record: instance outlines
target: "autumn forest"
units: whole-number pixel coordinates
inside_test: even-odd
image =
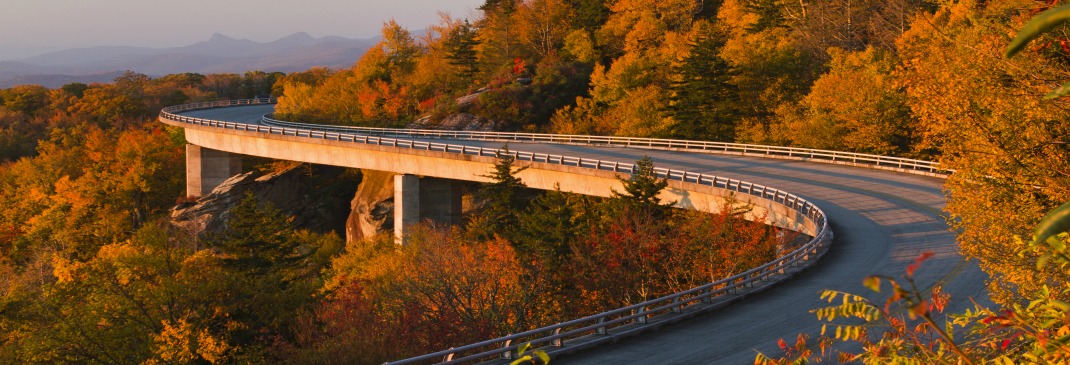
[[[656,196],[666,183],[654,177],[648,159],[612,198],[526,189],[514,160],[502,157],[486,183],[467,190],[465,222],[452,228],[422,224],[399,246],[389,232],[348,240],[344,231],[303,224],[286,212],[249,194],[229,207],[225,225],[198,231],[173,223],[172,208],[197,201],[185,194],[184,131],[155,121],[162,107],[192,102],[275,96],[278,119],[325,124],[674,138],[839,150],[937,161],[955,172],[946,180],[946,217],[963,255],[975,260],[990,277],[987,291],[998,308],[977,308],[955,320],[979,330],[958,346],[935,339],[936,327],[912,327],[891,318],[862,335],[839,335],[759,356],[758,363],[816,362],[822,357],[868,363],[981,363],[996,361],[1056,363],[1070,359],[1070,275],[1065,233],[1040,243],[1029,239],[1044,215],[1070,200],[1070,109],[1065,99],[1045,99],[1044,95],[1070,79],[1070,27],[1054,27],[1012,58],[1003,56],[1007,45],[1030,18],[1061,5],[1059,1],[901,0],[486,0],[473,20],[446,16],[419,34],[386,20],[380,41],[347,69],[315,68],[296,73],[178,74],[156,77],[130,72],[106,84],[71,83],[55,90],[29,84],[0,90],[0,363],[382,363],[559,322],[683,290],[758,266],[805,238],[743,219],[751,209],[734,201],[715,214],[676,209]],[[302,168],[285,162],[246,158],[245,169],[270,173]],[[825,355],[814,347],[837,341],[863,343],[856,354]],[[920,297],[897,285],[894,297],[911,305],[940,303],[939,295]],[[861,306],[835,312],[868,320],[879,317]],[[346,171],[345,178],[372,181],[374,172]],[[926,319],[936,308],[909,312],[910,320]]]

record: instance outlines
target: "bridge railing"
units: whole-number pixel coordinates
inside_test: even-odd
[[[399,129],[307,124],[278,120],[266,115],[262,119],[263,124],[276,126],[403,138],[446,139],[503,142],[568,144],[599,146],[618,146],[623,147],[739,155],[792,159],[839,164],[845,164],[938,177],[945,177],[953,171],[941,167],[937,162],[859,153],[802,148],[733,143],[668,139],[628,137],[501,132],[435,130],[415,129]]]
[[[178,112],[202,109],[207,109],[223,107],[237,106],[256,105],[275,104],[278,100],[274,98],[259,98],[255,99],[249,99],[227,100],[216,101],[185,104],[163,108],[161,112],[161,117],[173,116]]]
[[[833,239],[825,213],[807,200],[782,190],[734,179],[680,170],[655,168],[656,176],[686,183],[714,187],[752,196],[783,205],[796,213],[795,221],[808,221],[815,230],[812,240],[766,264],[726,278],[666,296],[608,311],[515,334],[457,347],[391,363],[402,364],[437,362],[453,364],[512,358],[521,345],[527,343],[545,348],[552,353],[564,346],[566,339],[573,349],[597,343],[599,338],[637,332],[663,321],[716,307],[772,286],[813,265],[824,255]],[[176,112],[208,108],[269,103],[268,99],[194,104],[165,108],[160,118],[175,122],[233,130],[321,139],[402,148],[497,157],[507,153],[520,160],[628,173],[634,173],[635,164],[550,154],[537,153],[383,137],[355,133],[348,129],[303,124],[304,128],[286,127],[221,121],[183,116]]]

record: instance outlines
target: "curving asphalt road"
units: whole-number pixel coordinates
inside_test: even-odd
[[[939,282],[952,297],[950,311],[970,307],[969,297],[987,303],[984,286],[987,276],[973,263],[963,259],[941,215],[945,202],[940,179],[879,170],[787,160],[623,148],[547,144],[509,143],[510,150],[557,154],[629,162],[647,155],[654,159],[656,166],[724,176],[782,189],[801,196],[822,208],[829,217],[835,237],[834,244],[822,262],[790,282],[720,311],[607,346],[554,359],[554,364],[620,364],[627,363],[672,364],[751,364],[757,351],[776,355],[778,339],[792,340],[800,331],[816,335],[822,326],[808,310],[828,304],[818,299],[820,290],[833,289],[862,294],[870,292],[861,285],[862,278],[871,274],[898,276],[913,258],[926,251],[936,254],[917,273],[918,283],[928,285]],[[257,124],[261,115],[271,112],[272,105],[199,110],[180,113],[187,116]],[[448,143],[500,148],[501,143],[452,140]]]

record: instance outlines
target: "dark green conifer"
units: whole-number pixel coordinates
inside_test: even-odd
[[[466,19],[463,24],[459,25],[451,31],[445,44],[447,55],[446,57],[451,65],[458,66],[461,70],[461,75],[467,79],[471,79],[478,71],[478,61],[476,49],[478,42],[474,28]]]
[[[757,15],[758,17],[757,21],[747,29],[749,32],[756,33],[766,29],[781,27],[786,26],[786,20],[783,13],[783,0],[744,0],[743,5],[746,12]]]
[[[699,34],[692,46],[691,51],[673,71],[677,78],[669,87],[672,92],[666,112],[674,120],[670,130],[674,138],[733,142],[735,135],[735,124],[738,118],[739,91],[737,86],[730,81],[734,73],[731,67],[719,54],[724,44],[724,36],[707,25]]]
[[[208,242],[222,251],[225,255],[225,262],[233,269],[252,274],[263,274],[284,269],[296,263],[301,258],[297,252],[298,241],[293,235],[289,222],[278,209],[269,203],[261,205],[251,193],[247,193],[237,206],[232,209],[224,230],[207,238]]]
[[[645,156],[636,162],[632,175],[627,179],[618,178],[624,186],[624,193],[613,190],[612,195],[613,201],[619,206],[632,213],[649,214],[656,220],[668,217],[671,209],[675,202],[663,203],[658,196],[668,185],[667,179],[656,177],[653,161],[649,156]]]
[[[515,175],[527,167],[514,168],[515,158],[505,145],[498,156],[498,161],[495,165],[494,171],[487,175],[481,175],[493,181],[485,183],[479,189],[478,196],[483,203],[481,209],[469,223],[469,232],[477,239],[490,239],[496,235],[505,238],[511,238],[511,232],[515,231],[518,219],[518,212],[523,211],[527,203],[519,194],[520,190],[526,187],[521,179]]]
[[[585,29],[589,31],[595,31],[604,25],[610,14],[606,1],[600,0],[568,0],[569,5],[574,9],[573,29]]]
[[[559,263],[556,259],[562,259],[571,253],[569,243],[575,240],[584,230],[584,226],[575,202],[570,198],[570,194],[560,191],[559,185],[555,190],[546,191],[531,202],[529,209],[525,211],[519,222],[519,232],[516,243],[517,249],[524,253],[534,253],[541,257],[547,257],[554,261],[550,266],[555,269]]]

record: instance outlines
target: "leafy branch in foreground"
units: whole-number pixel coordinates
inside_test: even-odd
[[[511,362],[510,365],[523,365],[527,364],[536,365],[548,365],[550,361],[550,357],[545,351],[541,350],[528,351],[531,347],[530,343],[526,343],[518,349],[518,354],[519,358]]]
[[[823,291],[821,298],[837,305],[812,310],[820,320],[828,322],[823,326],[818,353],[807,346],[805,336],[801,334],[795,346],[788,346],[782,339],[779,346],[784,354],[776,359],[759,353],[754,364],[787,364],[820,363],[833,357],[833,352],[827,350],[834,344],[854,344],[862,349],[857,353],[835,350],[835,358],[841,362],[859,362],[870,364],[1041,364],[1070,362],[1070,304],[1057,299],[1070,293],[1070,286],[1066,283],[1051,283],[1055,288],[1045,285],[1038,291],[1027,295],[1028,301],[995,311],[975,304],[973,309],[938,320],[950,297],[936,284],[929,294],[920,290],[914,279],[914,273],[931,254],[924,253],[909,265],[900,279],[884,276],[869,276],[862,282],[866,287],[878,293],[886,284],[892,290],[882,306],[863,296],[831,290]],[[1032,241],[1024,244],[1024,250],[1044,258],[1038,262],[1038,271],[1049,265],[1055,265],[1062,270],[1070,269],[1070,256],[1067,251],[1070,237],[1064,226],[1063,231],[1048,237],[1044,242]],[[1048,228],[1061,214],[1050,214],[1039,226]],[[836,330],[833,336],[826,336],[826,330],[831,326]]]
[[[827,290],[821,296],[831,303],[839,298],[839,305],[813,310],[820,320],[831,322],[838,318],[849,319],[848,323],[835,323],[836,333],[832,339],[823,335],[829,323],[823,326],[820,356],[808,348],[805,336],[801,334],[795,347],[789,347],[781,339],[780,346],[785,355],[776,359],[758,353],[755,364],[800,364],[821,361],[832,355],[826,351],[832,341],[860,343],[862,352],[855,354],[838,351],[840,362],[858,361],[876,364],[976,364],[985,363],[1008,364],[1070,363],[1070,303],[1057,299],[1070,296],[1070,284],[1050,279],[1038,290],[1018,294],[1026,299],[996,312],[975,304],[973,310],[951,315],[939,325],[932,315],[942,312],[949,298],[935,285],[931,294],[922,294],[915,284],[913,273],[929,255],[925,253],[907,268],[902,278],[905,286],[895,279],[884,276],[869,276],[863,282],[867,288],[879,292],[885,280],[891,287],[892,293],[881,308],[863,296]],[[1050,264],[1056,267],[1052,271],[1070,272],[1070,201],[1049,212],[1037,225],[1031,241],[1025,242],[1017,236],[1019,255],[1036,257],[1036,271],[1043,272]],[[1022,50],[1028,43],[1070,20],[1070,5],[1064,5],[1041,13],[1029,21],[1008,46],[1004,56],[1010,58]],[[1049,99],[1070,95],[1070,82],[1044,96]],[[969,329],[962,336],[954,334],[956,327]],[[871,333],[881,333],[874,338]]]
[[[1025,48],[1028,43],[1064,23],[1070,21],[1070,4],[1048,10],[1032,18],[1019,32],[1016,37],[1008,46],[1003,56],[1009,59]],[[1070,94],[1070,83],[1066,83],[1045,96],[1045,99],[1053,99],[1065,96]]]
[[[1065,254],[1066,247],[1062,247],[1062,242],[1057,238],[1058,233],[1070,231],[1070,201],[1050,212],[1041,220],[1036,229],[1034,235],[1034,242],[1046,244],[1052,246],[1050,251],[1038,258],[1038,268],[1043,266],[1049,261],[1055,258],[1060,262],[1066,262],[1070,259]],[[1060,268],[1066,268],[1061,265]]]

